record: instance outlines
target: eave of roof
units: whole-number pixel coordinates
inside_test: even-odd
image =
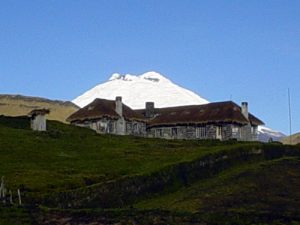
[[[115,108],[115,101],[113,100],[101,99],[97,98],[91,103],[81,109],[80,109],[68,117],[67,120],[69,122],[93,120],[104,118],[109,118],[115,120],[119,119],[121,117],[116,113]],[[129,120],[130,121],[134,120],[139,121],[144,121],[144,118],[139,114],[134,111],[129,107],[124,104],[122,105],[123,109],[123,116],[125,120]]]
[[[42,108],[44,109],[35,109],[28,113],[28,116],[45,115],[50,113],[50,110],[48,109]]]

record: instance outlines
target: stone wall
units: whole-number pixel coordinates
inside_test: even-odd
[[[118,120],[114,120],[106,118],[104,118],[94,121],[89,121],[73,123],[73,124],[77,126],[86,127],[94,130],[98,133],[103,134],[108,134],[127,135],[142,136],[146,136],[146,124],[142,122],[134,121]]]
[[[36,115],[31,121],[31,126],[32,130],[39,131],[46,131],[46,120],[45,115]]]
[[[201,140],[206,139],[213,139],[226,140],[235,139],[241,141],[257,141],[257,128],[250,125],[242,126],[237,125],[233,124],[217,124],[195,125],[166,126],[164,127],[153,127],[147,128],[147,126],[144,122],[120,120],[112,120],[104,118],[96,121],[88,121],[84,123],[80,123],[74,124],[79,126],[91,128],[99,133],[106,134],[129,135],[153,138],[178,139],[197,139]],[[120,122],[123,122],[122,126],[121,127]]]
[[[142,122],[134,121],[130,121],[126,122],[126,133],[127,135],[142,136],[142,137],[146,136],[146,124]]]
[[[204,126],[188,125],[177,126],[159,127],[154,127],[147,129],[147,137],[151,137],[171,139],[214,139],[227,140],[234,139],[247,141],[256,140],[257,135],[251,132],[256,129],[249,127],[242,127],[237,125],[229,124],[208,124]]]
[[[94,130],[98,133],[105,134],[113,133],[112,134],[116,133],[116,124],[115,120],[111,120],[107,118],[101,118],[103,119],[95,120],[96,121],[89,120],[82,122],[78,122],[72,123],[77,126],[89,128]]]
[[[253,141],[257,140],[257,135],[258,137],[257,130],[257,126],[252,126],[249,124],[247,125],[246,125],[242,127],[241,128],[241,139],[239,140],[246,141]]]

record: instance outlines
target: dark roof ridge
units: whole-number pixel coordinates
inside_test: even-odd
[[[159,110],[162,109],[171,109],[175,108],[179,109],[180,108],[193,107],[213,105],[222,104],[226,104],[230,103],[236,106],[237,106],[241,107],[238,104],[230,100],[229,101],[225,101],[215,102],[200,104],[184,105],[177,106],[161,107],[156,107],[154,108]],[[133,109],[139,111],[141,110],[144,110],[144,108],[142,109]]]
[[[113,100],[101,98],[95,98],[94,101],[93,101],[89,104],[87,106],[97,101],[105,101],[115,103],[116,101],[117,100]],[[127,107],[133,111],[135,111],[135,110],[131,108],[131,107],[127,105],[122,101],[122,105]]]
[[[250,123],[254,125],[260,125],[264,123],[250,113],[248,119],[243,115],[241,111],[241,106],[232,101],[224,101],[222,102],[216,102],[204,104],[194,105],[179,106],[162,108],[155,108],[157,115],[147,122],[151,126],[160,125],[188,123],[206,123],[216,121],[230,122],[234,122],[244,124]],[[226,111],[221,110],[225,109]]]

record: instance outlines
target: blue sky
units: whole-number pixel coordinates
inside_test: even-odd
[[[300,94],[300,1],[284,0],[256,0],[246,1],[238,0],[208,1],[126,0],[50,0],[46,1],[38,0],[1,0],[0,5],[0,94],[19,94],[44,97],[54,99],[71,100],[97,84],[106,81],[113,72],[139,74],[149,71],[157,71],[181,86],[190,89],[210,101],[222,101],[231,99],[236,102],[248,101],[250,110],[272,128],[289,134],[288,117],[287,88],[291,90],[293,125],[293,132],[300,132],[300,108],[299,104]]]

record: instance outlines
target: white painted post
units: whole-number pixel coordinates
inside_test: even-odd
[[[22,205],[21,196],[20,190],[19,188],[17,192],[18,192],[19,205]]]

